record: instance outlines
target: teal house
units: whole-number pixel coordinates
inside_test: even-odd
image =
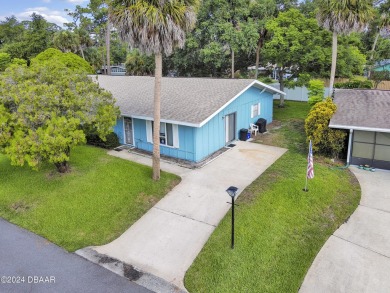
[[[239,79],[185,78],[167,78],[162,78],[160,141],[161,154],[171,157],[195,162],[199,162],[238,138],[240,129],[247,129],[260,118],[266,119],[268,123],[272,122],[273,104],[273,94],[285,94],[270,86],[255,80]],[[121,112],[121,116],[117,121],[114,131],[119,137],[121,144],[128,145],[147,151],[152,152],[154,78],[141,76],[110,76],[102,75],[97,77],[97,82],[101,88],[105,89],[112,93]]]
[[[386,60],[382,60],[378,62],[374,65],[374,71],[390,71],[390,59],[384,59]]]

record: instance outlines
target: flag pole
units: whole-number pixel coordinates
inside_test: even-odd
[[[308,192],[307,186],[308,182],[307,171],[306,174],[306,178],[305,189],[304,187],[303,191]]]
[[[308,179],[310,179],[314,178],[314,170],[313,159],[312,146],[312,142],[310,139],[309,148],[308,156],[307,160],[308,162],[306,172],[306,178],[305,187],[303,190],[304,192],[308,192],[308,188],[307,187],[308,183]]]

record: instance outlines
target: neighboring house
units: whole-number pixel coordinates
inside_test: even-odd
[[[378,62],[374,65],[374,71],[390,71],[390,59],[384,59],[386,60],[382,60]]]
[[[390,169],[390,91],[376,90],[335,89],[334,101],[338,109],[330,121],[329,128],[347,129],[350,133],[349,137],[347,163],[358,165],[369,165],[373,167],[384,169]]]
[[[180,159],[196,162],[200,161],[238,138],[239,130],[243,128],[249,129],[249,124],[255,122],[260,118],[265,118],[268,123],[272,122],[273,102],[273,94],[284,93],[270,86],[254,80],[234,79],[186,78],[170,78],[164,77],[162,81],[160,138],[161,154]],[[116,100],[121,112],[121,116],[113,130],[119,137],[121,144],[130,145],[143,150],[152,151],[154,79],[153,77],[133,76],[112,76],[100,75],[97,81],[101,87],[111,92]]]
[[[126,69],[124,65],[112,65],[111,68],[111,75],[116,76],[122,76],[126,75]],[[107,68],[107,66],[102,66],[101,70],[98,70],[97,74],[106,74]]]

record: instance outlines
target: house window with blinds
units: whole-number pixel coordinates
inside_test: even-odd
[[[251,106],[251,118],[253,118],[260,115],[260,103],[258,103]]]
[[[160,145],[168,146],[171,147],[175,148],[179,148],[178,131],[178,125],[169,123],[161,122],[160,125],[160,132],[159,137]],[[147,141],[148,142],[153,143],[153,121],[146,121]]]

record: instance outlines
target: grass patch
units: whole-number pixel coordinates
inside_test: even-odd
[[[137,220],[171,189],[179,182],[180,178],[172,174],[162,172],[160,182],[155,182],[151,179],[152,171],[149,167],[107,155],[105,150],[88,146],[81,146],[74,149],[71,154],[71,173],[63,174],[57,173],[53,165],[44,165],[38,172],[25,167],[13,167],[5,156],[0,155],[0,170],[1,174],[0,197],[0,216],[18,225],[36,233],[71,251],[87,246],[104,244],[115,239]]]
[[[315,160],[315,178],[309,181],[309,193],[302,192],[305,180],[307,150],[303,128],[303,121],[309,109],[306,103],[288,101],[285,108],[275,108],[275,119],[282,121],[282,127],[273,130],[267,143],[273,145],[286,147],[290,150],[276,162],[262,175],[243,191],[238,200],[239,205],[236,210],[236,243],[234,251],[230,249],[231,213],[225,216],[187,273],[185,279],[185,286],[191,292],[297,292],[310,265],[327,239],[350,215],[356,208],[360,199],[360,188],[354,176],[347,170],[332,170],[326,165]]]

